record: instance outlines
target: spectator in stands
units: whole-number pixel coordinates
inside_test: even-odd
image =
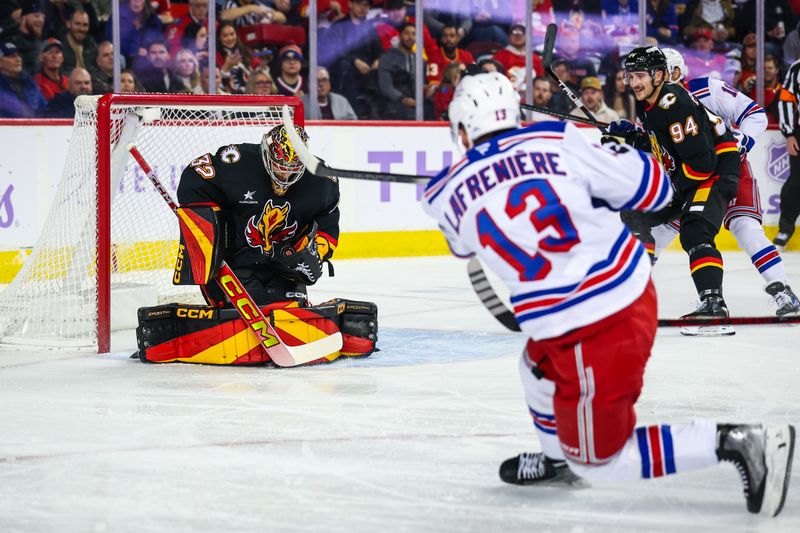
[[[736,33],[736,29],[734,24],[735,14],[731,0],[700,0],[690,15],[688,23],[683,29],[684,36],[688,38],[696,37],[697,30],[702,29],[706,29],[710,30],[710,35],[713,42],[721,43],[735,39]]]
[[[214,67],[215,71],[216,89],[215,94],[220,94],[224,95],[231,94],[227,91],[227,87],[223,85],[221,73],[219,67]],[[204,63],[201,67],[201,82],[204,93],[210,93],[208,83],[209,65]]]
[[[691,49],[686,51],[684,58],[689,72],[695,77],[707,76],[722,79],[730,84],[733,80],[724,78],[726,63],[725,55],[714,53],[714,42],[712,39],[712,30],[701,27],[696,30],[691,43]]]
[[[345,97],[331,91],[331,81],[329,73],[327,69],[323,67],[319,67],[317,71],[317,101],[314,105],[317,111],[317,115],[320,119],[327,120],[357,120],[357,117],[351,105]],[[309,109],[311,106],[309,99],[311,95],[307,94],[302,97],[305,108]]]
[[[267,23],[282,24],[286,22],[286,18],[284,14],[278,11],[273,8],[253,0],[225,0],[225,6],[219,16],[222,21],[230,21],[234,22],[235,26],[250,26],[262,23]]]
[[[323,29],[329,28],[333,23],[346,17],[348,4],[345,0],[318,0],[317,4],[318,16],[318,28]],[[301,0],[299,10],[300,14],[303,19],[308,19],[309,0]]]
[[[11,40],[15,45],[23,60],[23,67],[27,74],[34,75],[39,69],[39,55],[43,39],[43,29],[45,21],[45,16],[39,0],[23,0],[22,5],[18,31],[13,36]]]
[[[414,24],[406,23],[401,30],[398,46],[387,51],[381,56],[378,71],[378,81],[381,92],[387,101],[384,117],[388,119],[414,120],[416,103],[415,94],[415,81],[416,63],[413,49],[416,37],[416,32]]]
[[[445,25],[455,26],[459,37],[463,45],[472,27],[471,6],[470,2],[461,0],[426,0],[424,5],[425,23],[435,35],[440,35]]]
[[[196,35],[200,28],[204,28],[206,37],[208,36],[208,0],[189,0],[187,13],[177,19],[167,28],[166,33],[171,53],[174,54],[181,48],[188,48],[197,51],[186,45],[184,41],[184,36],[187,29],[190,25],[194,28],[194,35]]]
[[[271,0],[274,8],[276,12],[282,14],[286,20],[285,23],[291,25],[301,25],[303,22],[300,12],[300,4],[299,0]]]
[[[593,76],[588,76],[583,78],[580,84],[580,93],[581,99],[585,106],[591,113],[596,120],[608,123],[619,120],[619,115],[612,109],[608,107],[604,101],[603,87],[599,79]],[[576,107],[572,109],[571,114],[581,117],[588,118],[582,109]]]
[[[551,109],[563,113],[568,114],[573,106],[572,102],[559,85],[555,83],[551,83],[552,94],[551,105]],[[553,59],[552,66],[554,72],[560,80],[566,84],[574,94],[578,92],[578,88],[574,85],[569,63],[562,58],[557,57]]]
[[[765,52],[780,57],[786,33],[796,26],[797,22],[793,14],[790,3],[786,0],[764,0],[764,8]],[[756,0],[749,0],[741,7],[736,18],[738,33],[742,35],[756,31]]]
[[[135,59],[147,56],[147,44],[155,39],[163,39],[163,23],[146,0],[120,0],[120,52],[126,59],[126,66],[134,65]],[[105,40],[112,41],[112,31],[113,23],[110,17],[107,22]]]
[[[596,63],[583,54],[581,48],[580,33],[574,29],[565,26],[558,34],[558,51],[559,57],[568,63],[570,76],[570,81],[575,84],[579,83],[581,79],[587,76],[597,76],[597,67]]]
[[[30,118],[40,115],[46,107],[47,103],[35,81],[23,70],[21,57],[13,43],[5,42],[0,44],[0,118]]]
[[[302,68],[304,58],[300,47],[294,44],[283,46],[279,52],[279,60],[280,72],[275,80],[277,87],[278,94],[289,96],[293,96],[302,97],[307,91],[306,82],[300,73]]]
[[[64,69],[69,72],[77,66],[84,69],[93,64],[97,54],[97,45],[93,38],[88,34],[89,30],[89,19],[87,13],[82,10],[75,10],[68,20],[66,26],[66,30],[63,34],[62,42],[65,44],[64,55]]]
[[[92,78],[92,86],[95,94],[103,94],[113,92],[114,59],[113,47],[113,43],[106,41],[102,41],[97,48],[97,56],[94,64],[90,67],[89,71]]]
[[[498,72],[506,76],[505,68],[497,60],[489,58],[491,59],[484,59],[479,61],[477,65],[479,72],[489,73],[494,72]]]
[[[553,94],[550,79],[544,76],[537,76],[533,81],[533,104],[539,107],[551,109]]]
[[[92,94],[92,88],[91,77],[88,71],[80,67],[76,67],[72,71],[69,78],[68,90],[60,93],[49,102],[45,114],[47,117],[56,118],[73,118],[75,114],[75,108],[74,103],[77,96]]]
[[[524,26],[520,24],[515,24],[510,27],[508,35],[508,45],[503,49],[495,53],[492,58],[503,66],[507,77],[510,79],[516,90],[521,91],[525,91],[525,82],[526,62],[525,47],[526,39]],[[534,76],[543,75],[544,71],[542,65],[541,59],[538,54],[533,53],[533,66]]]
[[[604,19],[611,18],[615,16],[638,16],[638,0],[601,0],[601,14]]]
[[[800,23],[799,22],[795,28],[787,34],[782,48],[783,56],[783,64],[787,66],[794,62],[800,58]]]
[[[780,74],[779,61],[774,56],[767,54],[764,58],[764,108],[770,125],[779,125],[778,115],[779,117],[778,109],[779,95],[782,89]],[[756,100],[756,89],[754,83],[752,88],[748,95],[751,99]]]
[[[631,88],[624,82],[624,71],[616,67],[608,77],[604,87],[604,92],[606,105],[617,113],[621,119],[625,119],[636,122],[635,98]]]
[[[508,7],[504,0],[471,0],[471,13],[473,24],[466,39],[471,43],[485,41],[500,43],[504,47],[510,43],[506,33],[499,24],[497,19]]]
[[[172,61],[171,70],[177,82],[174,92],[180,93],[201,94],[203,91],[200,81],[200,76],[199,63],[191,50],[187,49],[180,49],[174,56]]]
[[[190,23],[184,30],[181,41],[182,47],[193,51],[199,63],[208,62],[208,31],[206,26],[194,23]]]
[[[427,76],[428,83],[439,84],[443,78],[443,73],[447,66],[454,63],[465,65],[475,63],[475,59],[469,51],[459,48],[458,45],[461,39],[458,32],[458,28],[451,24],[443,26],[440,38],[441,46],[437,47],[435,51],[429,57]]]
[[[64,59],[62,42],[54,38],[49,38],[43,44],[40,55],[41,70],[34,78],[42,93],[46,100],[50,101],[58,94],[67,90],[69,81],[62,68]]]
[[[48,37],[64,38],[64,29],[71,16],[75,10],[82,10],[86,12],[89,18],[89,34],[93,35],[93,39],[95,35],[102,35],[103,25],[98,18],[96,9],[92,0],[41,0],[44,8],[45,16],[44,37]]]
[[[120,81],[120,93],[128,93],[141,92],[142,90],[137,81],[135,74],[132,70],[128,69],[121,70]]]
[[[220,68],[223,84],[228,94],[242,94],[245,90],[247,79],[251,70],[255,65],[248,48],[241,43],[233,23],[229,21],[224,21],[218,26],[217,35],[217,42],[218,50],[215,64]]]
[[[742,42],[742,48],[739,60],[740,64],[738,71],[735,73],[732,85],[738,90],[746,94],[753,88],[747,84],[753,84],[756,76],[756,35],[753,33],[749,33],[744,38]]]
[[[147,92],[169,93],[173,93],[182,89],[182,85],[169,68],[170,62],[170,56],[165,38],[155,40],[150,43],[147,49],[147,56],[142,60],[137,61],[134,67],[134,71],[138,80]]]
[[[460,82],[462,71],[466,70],[465,66],[457,62],[452,62],[447,65],[442,72],[441,81],[437,87],[433,98],[434,116],[435,120],[449,120],[448,115],[448,111],[449,105],[453,98],[456,86]]]
[[[548,109],[552,110],[552,87],[549,78],[542,76],[537,76],[533,81],[533,105],[544,109]],[[538,111],[525,111],[523,115],[526,120],[535,122],[547,120],[555,120],[554,116]],[[524,98],[525,94],[520,96]]]
[[[0,3],[0,42],[10,41],[17,31],[21,17],[21,8],[17,0],[5,0]]]
[[[246,94],[270,95],[274,95],[278,93],[273,78],[267,69],[257,69],[253,71],[248,79],[246,87]]]
[[[657,39],[660,44],[677,44],[680,40],[680,36],[678,20],[673,3],[669,0],[648,0],[647,15],[647,36]]]
[[[385,7],[382,12],[375,17],[371,21],[380,40],[384,52],[398,44],[400,29],[405,23],[415,24],[415,17],[408,15],[408,7],[405,0],[386,0]],[[426,54],[428,58],[438,52],[438,46],[436,41],[429,32],[427,27],[423,23],[423,43]]]
[[[383,52],[379,38],[374,28],[366,19],[370,6],[369,0],[350,0],[348,17],[334,23],[320,38],[319,55],[320,65],[328,67],[332,75],[333,89],[347,98],[360,118],[368,118],[374,114],[374,96],[377,90],[376,74],[380,57]]]

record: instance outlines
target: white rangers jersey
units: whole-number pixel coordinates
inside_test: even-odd
[[[444,170],[427,185],[423,202],[424,209],[437,220],[455,254],[464,258],[476,254],[509,286],[515,315],[522,329],[534,340],[552,338],[607,317],[627,307],[644,292],[650,276],[650,262],[640,242],[631,235],[616,212],[621,209],[656,210],[666,207],[673,195],[668,176],[653,156],[624,145],[594,146],[573,124],[548,121],[502,135],[471,149],[463,160]]]
[[[713,78],[704,77],[694,79],[688,82],[688,89],[699,101],[705,107],[712,113],[723,119],[727,128],[733,131],[737,130],[745,136],[741,143],[749,153],[756,141],[767,129],[768,120],[764,109],[746,95],[732,88],[724,82]]]

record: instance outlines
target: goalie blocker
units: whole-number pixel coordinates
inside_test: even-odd
[[[141,361],[157,363],[178,362],[213,364],[262,364],[271,361],[236,310],[194,305],[167,304],[154,307],[143,307],[138,310],[139,326],[136,331],[138,350],[137,354]],[[378,326],[377,319],[377,307],[374,303],[340,299],[335,299],[313,307],[302,307],[295,301],[278,302],[262,307],[263,312],[288,346],[300,346],[340,331],[344,342],[340,350],[326,355],[307,364],[331,362],[340,357],[366,357],[376,350]]]

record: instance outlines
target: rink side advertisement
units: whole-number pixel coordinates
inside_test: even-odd
[[[0,283],[7,283],[19,268],[44,227],[48,211],[61,176],[72,127],[67,125],[53,126],[0,126],[0,143],[8,148],[0,163]],[[420,185],[341,180],[341,239],[336,258],[381,257],[448,254],[447,247],[431,219],[424,214],[419,203],[424,188]],[[447,125],[402,126],[371,124],[367,125],[313,125],[308,127],[311,149],[331,166],[336,167],[433,176],[458,158]],[[779,191],[789,172],[789,159],[783,138],[778,131],[768,131],[748,156],[753,172],[759,183],[768,237],[775,235],[779,208]],[[134,183],[121,184],[116,195],[153,194],[145,176],[134,173]],[[186,162],[176,162],[175,168],[163,169],[165,186],[174,194],[182,167]],[[717,239],[722,249],[736,249],[734,240],[725,232]],[[598,136],[597,129],[585,128],[583,132],[592,137]],[[148,236],[138,235],[138,239],[147,240]]]

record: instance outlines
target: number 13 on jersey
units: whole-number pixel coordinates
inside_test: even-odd
[[[531,232],[531,239],[538,239],[538,249],[543,251],[558,252],[567,251],[580,242],[577,232],[567,210],[547,180],[527,180],[509,189],[505,209],[506,215],[512,220],[526,211],[528,197],[533,197],[540,206],[531,212],[530,220],[536,233]],[[524,282],[543,279],[551,271],[551,263],[538,251],[531,256],[521,246],[510,239],[501,229],[485,208],[477,214],[477,230],[481,246],[490,248],[519,273],[519,280]]]

